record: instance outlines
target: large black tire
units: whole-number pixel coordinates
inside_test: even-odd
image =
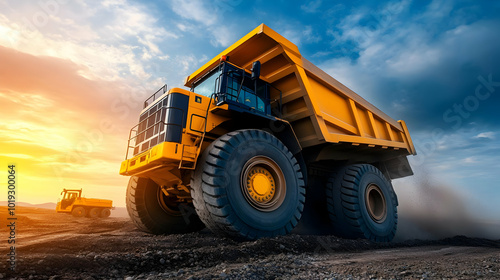
[[[164,203],[169,200],[163,193],[158,185],[152,179],[146,178],[134,177],[130,178],[127,190],[126,204],[128,213],[131,219],[140,230],[150,233],[157,234],[184,233],[201,230],[204,226],[198,217],[193,207],[188,204],[168,204]]]
[[[326,188],[327,196],[327,207],[333,226],[334,233],[340,237],[353,239],[362,238],[377,242],[390,242],[393,238],[396,232],[398,215],[397,214],[397,198],[391,184],[377,168],[368,164],[356,164],[347,166],[339,170],[329,178]]]
[[[191,193],[196,211],[205,225],[215,233],[240,240],[252,240],[260,238],[287,234],[296,226],[301,216],[305,200],[305,191],[303,177],[299,165],[294,157],[284,144],[275,137],[268,133],[260,130],[240,130],[223,135],[208,147],[198,161],[197,166],[191,181]]]

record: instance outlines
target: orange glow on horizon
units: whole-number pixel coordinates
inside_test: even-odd
[[[129,178],[118,175],[120,163],[123,158],[127,142],[128,130],[136,120],[141,105],[129,101],[127,106],[121,106],[116,102],[123,92],[123,85],[117,82],[100,80],[91,80],[81,75],[81,67],[68,60],[50,57],[39,57],[20,52],[10,48],[0,47],[0,118],[2,119],[0,143],[0,171],[5,174],[8,164],[15,164],[18,171],[18,201],[37,204],[57,201],[62,188],[83,188],[83,196],[112,199],[115,206],[124,206],[125,198],[125,189]],[[6,182],[2,179],[3,188]]]

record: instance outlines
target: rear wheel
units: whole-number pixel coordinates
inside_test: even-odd
[[[397,226],[397,198],[391,184],[377,168],[368,164],[355,164],[343,168],[329,178],[326,189],[327,195],[327,206],[331,221],[332,219],[335,234],[341,237],[348,238],[364,238],[378,242],[388,242],[392,240],[395,234]]]
[[[98,208],[91,208],[88,214],[89,217],[92,218],[98,218],[100,215],[100,209]]]
[[[183,233],[201,230],[204,226],[196,214],[192,206],[188,204],[182,204],[178,203],[175,197],[166,196],[158,185],[152,179],[146,178],[134,177],[130,178],[127,190],[127,195],[126,204],[129,215],[138,228],[146,232],[156,234],[179,233]]]
[[[72,211],[72,215],[75,217],[84,217],[86,215],[86,211],[84,207],[78,206],[79,207],[75,207]]]
[[[229,236],[238,239],[256,239],[261,237],[282,235],[290,232],[297,224],[301,216],[305,199],[305,191],[303,177],[299,165],[294,157],[282,142],[270,134],[259,130],[241,130],[226,134],[215,141],[207,148],[199,160],[191,183],[193,203],[200,218],[213,232]]]
[[[106,208],[105,208],[101,210],[100,215],[101,218],[105,218],[109,217],[111,213],[110,209]]]

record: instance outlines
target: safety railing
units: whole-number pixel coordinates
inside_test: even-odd
[[[156,99],[158,94],[158,96],[160,96],[169,90],[167,84],[164,84],[163,86],[154,93],[148,98],[144,101],[144,104],[143,109],[147,107],[148,105],[153,103]],[[161,91],[161,94],[158,93],[160,93]],[[150,100],[151,99],[153,100]]]
[[[139,131],[139,128],[143,123],[148,121],[148,117],[130,129],[125,160],[127,160],[131,149],[133,149],[133,156],[135,156],[162,142],[165,142],[167,130],[167,126],[170,125],[180,127],[182,131],[183,123],[179,123],[167,122],[166,123],[164,119],[156,120],[156,122]],[[166,118],[169,110],[179,110],[182,116],[185,116],[183,109],[164,105],[165,106],[159,107],[157,111],[165,110],[164,118]],[[155,139],[156,136],[157,140],[154,145],[150,145],[144,150],[139,148],[140,146]],[[151,137],[146,137],[148,132],[151,129],[153,129],[153,133]],[[137,143],[137,138],[143,134],[145,138],[138,142]],[[163,139],[159,138],[163,134]],[[155,128],[157,125],[156,134],[155,132]],[[136,135],[132,136],[133,132]],[[134,150],[139,147],[137,151]],[[134,140],[133,144],[130,143]],[[162,114],[160,113],[160,119]],[[159,125],[162,124],[162,126]]]

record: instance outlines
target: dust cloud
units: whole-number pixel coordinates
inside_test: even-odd
[[[399,201],[398,212],[398,227],[394,242],[417,239],[426,240],[437,240],[461,235],[473,238],[485,238],[495,240],[500,240],[500,216],[494,220],[489,220],[484,216],[495,217],[484,208],[480,207],[478,201],[461,192],[458,187],[445,182],[443,178],[438,178],[423,168],[413,167],[415,175],[401,179],[393,180],[393,185]],[[309,182],[313,186],[307,189],[306,202],[303,215],[293,233],[304,235],[333,235],[331,223],[327,214],[325,194],[321,186],[324,186],[325,182]]]
[[[403,179],[393,181],[394,188],[398,196],[399,201],[398,214],[399,219],[398,226],[398,230],[394,241],[402,241],[412,239],[422,239],[426,240],[439,239],[460,235],[464,235],[468,237],[486,238],[496,240],[500,239],[500,220],[485,220],[483,211],[487,211],[473,206],[477,204],[474,199],[460,192],[455,188],[443,182],[424,169],[417,169],[414,176]]]

